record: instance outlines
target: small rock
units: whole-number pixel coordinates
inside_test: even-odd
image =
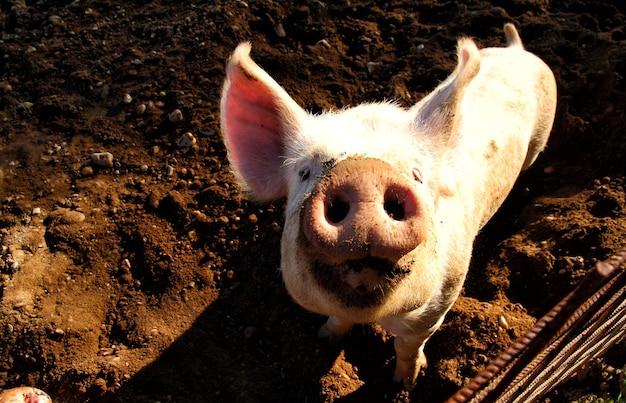
[[[92,167],[90,166],[84,166],[81,170],[81,175],[85,177],[90,176],[92,176],[94,172]]]
[[[122,267],[125,269],[130,270],[131,268],[131,264],[129,260],[129,259],[126,258],[122,260]]]
[[[176,109],[169,113],[168,118],[172,123],[177,123],[183,120],[183,116],[182,111],[179,110],[181,109]]]
[[[175,170],[171,165],[168,165],[166,168],[166,175],[167,177],[171,177],[174,174]]]
[[[107,389],[107,383],[105,379],[101,378],[96,378],[93,384],[94,388],[94,389],[98,391],[100,395],[106,393]]]
[[[147,172],[149,168],[147,164],[146,166],[145,164],[140,166],[140,171],[143,173]]]
[[[325,39],[322,39],[316,43],[316,45],[320,45],[328,49],[332,48],[331,47],[330,43]]]
[[[53,24],[57,25],[62,23],[62,19],[60,16],[56,15],[51,15],[48,19],[48,23],[49,21],[52,25]]]
[[[495,16],[503,17],[507,16],[507,13],[504,8],[500,7],[492,7],[489,11],[489,13]]]
[[[31,102],[25,101],[27,102],[22,102],[18,104],[17,109],[18,111],[23,112],[30,111],[34,105],[32,102]]]
[[[19,262],[17,261],[11,261],[7,262],[9,265],[10,272],[13,273],[17,272],[17,271],[19,268]]]
[[[185,132],[176,142],[177,146],[182,148],[186,148],[191,147],[196,144],[197,140],[196,139],[191,132]]]
[[[123,102],[126,104],[130,104],[132,101],[132,96],[128,93],[126,93],[123,98]]]
[[[250,223],[255,224],[258,222],[258,219],[256,215],[254,214],[250,214],[248,218],[249,218]]]
[[[41,209],[40,207],[36,207],[32,209],[31,216],[36,216],[41,214]]]
[[[147,110],[147,108],[146,104],[142,104],[144,103],[140,104],[139,104],[136,109],[137,114],[141,115],[142,114]]]
[[[79,211],[71,210],[64,208],[60,208],[55,210],[48,215],[49,220],[57,221],[62,224],[70,224],[79,223],[85,220],[85,215]]]
[[[96,165],[104,167],[113,167],[113,156],[111,153],[107,152],[101,152],[97,153],[94,153],[91,157],[91,162]]]
[[[499,318],[499,325],[504,329],[508,329],[509,327],[508,321],[506,319],[502,314]]]
[[[283,23],[278,23],[274,25],[274,30],[276,34],[279,38],[284,38],[286,37],[286,33],[282,24]]]

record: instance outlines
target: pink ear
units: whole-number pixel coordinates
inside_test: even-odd
[[[481,56],[474,42],[467,38],[463,38],[458,41],[457,54],[458,60],[456,70],[432,92],[410,109],[414,114],[414,121],[417,127],[440,137],[445,145],[452,146],[457,139],[451,138],[455,133],[455,124],[458,119],[458,113],[457,109],[462,99],[465,90],[480,71]]]
[[[222,132],[232,167],[245,190],[251,190],[254,197],[260,200],[269,200],[281,197],[286,194],[284,177],[282,167],[285,155],[285,143],[290,133],[297,129],[298,120],[304,112],[272,78],[249,58],[250,45],[245,43],[238,46],[232,56],[227,68],[227,77],[222,94],[221,107],[221,120]]]

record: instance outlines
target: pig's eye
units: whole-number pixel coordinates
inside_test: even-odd
[[[423,181],[421,173],[418,168],[413,168],[412,173],[414,180],[419,181],[417,182],[423,183]]]
[[[299,176],[301,181],[303,181],[307,180],[310,176],[310,169],[307,168],[300,170],[298,173]]]

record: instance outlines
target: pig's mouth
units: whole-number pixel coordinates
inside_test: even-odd
[[[365,308],[382,304],[390,291],[410,272],[409,265],[400,265],[384,259],[369,256],[362,259],[350,260],[337,264],[331,264],[315,258],[312,270],[315,279],[319,285],[336,295],[344,302],[347,307]]]

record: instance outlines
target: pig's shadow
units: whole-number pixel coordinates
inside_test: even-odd
[[[316,337],[316,328],[323,323],[324,318],[305,312],[287,297],[270,289],[255,294],[246,290],[247,285],[242,282],[240,286],[231,290],[227,297],[220,298],[205,309],[188,330],[177,339],[153,362],[134,375],[114,396],[107,396],[106,401],[156,401],[193,402],[316,401],[320,393],[319,381],[333,364],[338,352]],[[264,314],[252,307],[268,307],[268,298],[276,305]]]
[[[232,304],[240,304],[237,293],[233,292],[228,298],[218,300],[205,310],[185,333],[171,344],[156,360],[136,374],[113,396],[106,396],[102,401],[137,402],[169,401],[174,402],[306,402],[336,401],[341,402],[389,402],[399,395],[409,393],[403,391],[401,385],[392,381],[395,358],[392,339],[385,341],[367,325],[358,325],[340,346],[331,346],[316,337],[316,329],[326,318],[305,312],[289,300],[287,309],[294,315],[286,316],[280,321],[283,328],[275,330],[257,328],[253,335],[231,320]],[[354,368],[363,384],[355,390],[341,397],[323,396],[325,377],[338,388],[341,395],[342,374],[333,370],[333,365],[340,358]],[[441,380],[432,370],[419,378],[417,389],[423,392],[411,394],[414,401],[423,402],[443,401],[450,393],[450,385],[441,385]],[[249,300],[243,304],[262,302],[263,295],[258,295],[259,301]],[[342,350],[345,358],[340,357]]]
[[[218,299],[209,304],[188,329],[162,352],[155,361],[145,367],[128,380],[113,394],[97,397],[92,396],[94,401],[173,401],[177,402],[266,401],[320,401],[321,379],[328,373],[341,350],[330,346],[326,341],[317,338],[317,330],[325,321],[324,317],[307,312],[296,304],[286,292],[279,270],[280,233],[276,230],[260,231],[258,239],[250,241],[253,226],[243,224],[233,233],[225,233],[226,239],[240,239],[240,248],[234,253],[225,255],[224,268],[231,269],[235,276],[223,276],[216,289],[220,294]],[[260,228],[270,227],[277,216],[267,213],[258,215]],[[208,233],[212,228],[198,229]]]

